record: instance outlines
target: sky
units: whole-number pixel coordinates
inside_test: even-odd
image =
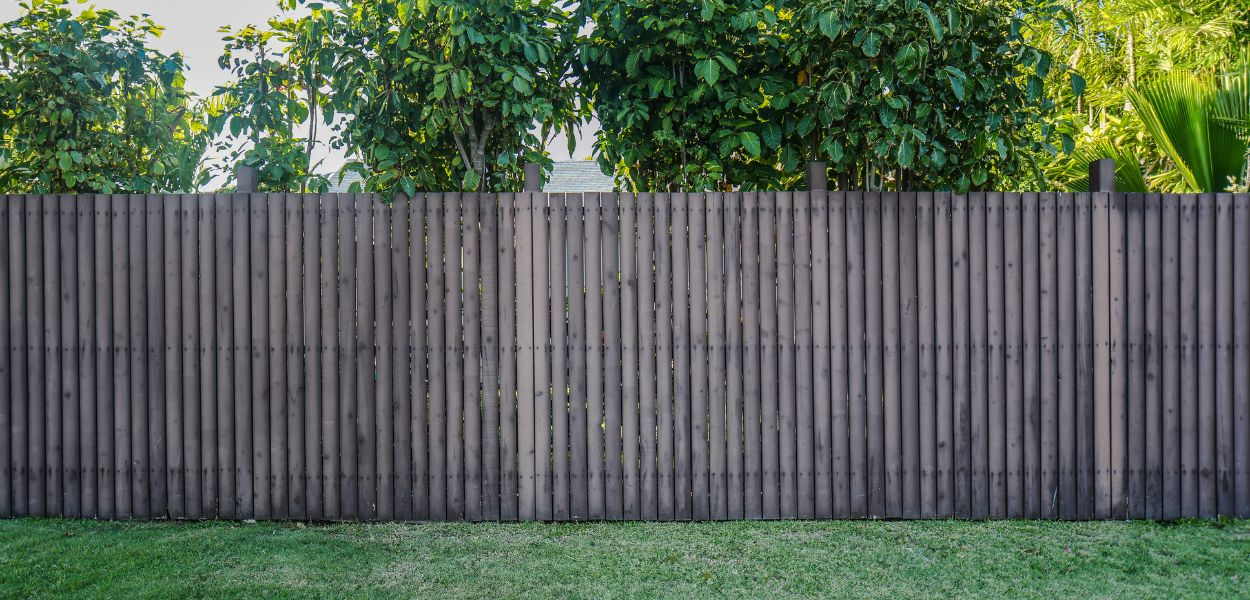
[[[274,0],[101,0],[74,6],[78,9],[93,6],[112,9],[124,15],[149,14],[157,24],[165,27],[165,33],[151,45],[164,53],[182,52],[187,68],[187,88],[198,95],[208,95],[217,86],[227,82],[228,74],[216,65],[223,46],[218,29],[223,26],[237,28],[252,24],[262,24],[269,18],[280,13]],[[572,156],[568,153],[567,138],[561,136],[549,143],[548,150],[555,160],[579,160],[589,158],[596,126],[592,125],[584,126],[578,137],[577,146]],[[19,16],[18,0],[0,0],[0,21],[7,21]],[[327,155],[319,158],[324,158],[322,171],[335,171],[344,161],[343,156]]]

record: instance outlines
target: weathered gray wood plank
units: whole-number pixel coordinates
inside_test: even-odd
[[[814,409],[814,379],[813,296],[812,231],[813,219],[811,194],[807,192],[794,192],[795,209],[794,266],[795,322],[794,342],[796,353],[796,407],[795,416],[797,460],[796,468],[797,488],[797,514],[799,518],[810,519],[816,517],[815,465],[816,459]]]
[[[621,328],[621,349],[622,415],[621,426],[623,479],[622,484],[622,518],[636,521],[639,517],[639,389],[640,338],[639,333],[639,266],[637,252],[638,242],[636,224],[638,219],[637,198],[635,194],[623,193],[619,197],[618,218],[620,226],[620,235],[618,243]]]
[[[689,315],[691,347],[691,403],[689,420],[691,468],[690,474],[692,493],[691,513],[694,520],[706,520],[710,518],[709,492],[708,419],[709,393],[707,301],[708,290],[712,285],[708,280],[706,255],[709,251],[707,247],[706,209],[711,193],[688,194],[689,243]]]
[[[658,479],[657,454],[658,450],[657,419],[658,375],[667,372],[667,365],[656,365],[657,333],[667,327],[667,322],[661,322],[655,308],[657,290],[655,256],[655,195],[648,193],[639,193],[637,197],[637,226],[638,232],[635,263],[638,273],[639,377],[640,479],[638,516],[643,519],[652,520],[658,519]],[[579,378],[578,365],[574,364],[573,376]],[[579,296],[581,291],[580,276],[576,290]],[[577,323],[571,313],[570,322]]]

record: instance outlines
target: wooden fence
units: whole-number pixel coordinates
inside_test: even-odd
[[[425,520],[724,519],[923,517],[1164,518],[1250,514],[1250,197],[1229,195],[850,193],[780,192],[689,194],[431,194],[385,207],[370,195],[0,196],[0,466],[0,515],[58,515],[109,518]]]

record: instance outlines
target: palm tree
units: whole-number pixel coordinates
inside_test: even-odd
[[[1235,184],[1246,182],[1247,152],[1250,142],[1250,60],[1242,60],[1240,67],[1217,78],[1201,77],[1188,72],[1174,71],[1147,85],[1125,91],[1153,141],[1170,160],[1180,180],[1177,191],[1202,192],[1222,191]]]

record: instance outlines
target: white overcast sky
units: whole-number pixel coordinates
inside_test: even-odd
[[[280,13],[274,0],[100,0],[74,6],[79,9],[94,5],[98,8],[110,8],[124,15],[149,14],[166,32],[152,45],[165,53],[181,51],[189,68],[187,75],[188,88],[197,94],[206,95],[227,80],[227,73],[218,68],[217,61],[223,46],[218,29],[223,26],[240,27],[250,24],[262,24],[269,18]],[[567,147],[567,140],[562,136],[554,140],[547,149],[555,160],[585,159],[590,157],[595,126],[583,126],[575,153],[570,156]],[[10,21],[19,14],[18,0],[0,0],[0,21]],[[341,156],[327,156],[322,170],[335,170],[343,163]]]

